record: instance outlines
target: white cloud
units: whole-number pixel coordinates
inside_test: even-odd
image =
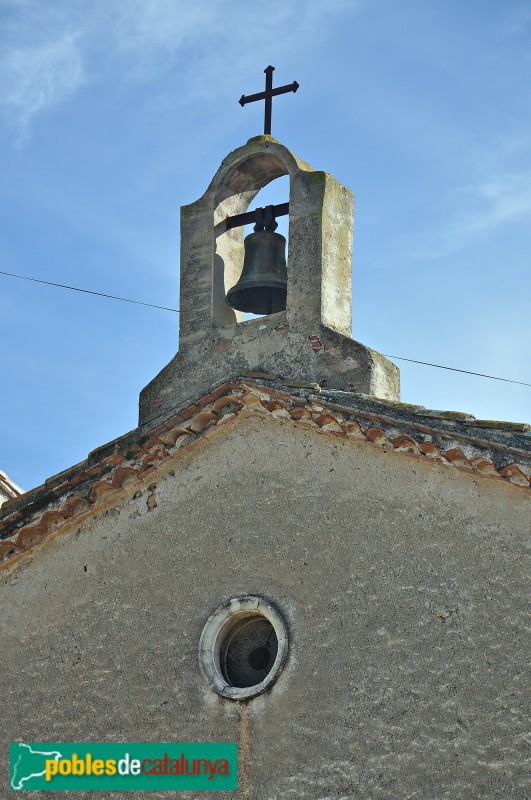
[[[325,4],[320,0],[289,0],[273,8],[260,10],[245,0],[222,0],[214,4],[209,0],[195,0],[194,4],[186,0],[132,0],[115,6],[115,19],[118,25],[116,38],[120,47],[133,50],[139,54],[148,50],[159,50],[167,54],[175,53],[182,46],[193,41],[194,45],[203,44],[205,48],[212,44],[211,39],[217,40],[216,56],[221,64],[228,58],[242,56],[252,45],[277,43],[282,41],[289,32],[322,35],[322,24],[337,16],[355,13],[362,5],[361,0],[329,0]],[[234,41],[234,50],[224,52],[221,46],[228,41]]]
[[[26,136],[31,119],[38,113],[61,103],[74,93],[83,83],[83,69],[81,53],[76,44],[74,37],[66,35],[59,39],[37,47],[9,47],[0,61],[0,111],[6,120],[14,126],[22,139]]]
[[[444,213],[440,213],[438,227],[425,229],[420,237],[418,231],[414,232],[415,239],[400,247],[406,246],[410,258],[423,261],[443,258],[468,246],[476,238],[513,223],[519,223],[527,216],[531,222],[531,172],[517,174],[508,172],[499,174],[487,180],[455,190],[451,198],[447,198],[445,205],[450,205],[452,210],[445,218]]]
[[[174,2],[176,0],[153,0],[147,3],[140,0],[132,0],[128,4],[124,4],[117,8],[115,38],[118,46],[125,50],[132,51],[141,56],[144,52],[161,51],[169,56],[173,55],[188,40],[192,38],[199,40],[210,37],[221,23],[223,16],[223,3],[213,4],[204,0],[197,0],[193,3]]]
[[[187,79],[183,84],[187,95],[207,94],[216,91],[216,86],[236,72],[241,76],[259,59],[263,61],[267,53],[289,55],[290,60],[324,34],[326,28],[339,16],[350,16],[357,13],[365,0],[329,0],[325,4],[320,0],[290,0],[271,8],[259,9],[245,0],[224,0],[214,3],[209,0],[196,0],[192,3],[187,0],[131,0],[116,7],[113,35],[116,51],[130,57],[127,74],[131,77],[149,80],[158,72],[169,69],[177,58],[182,58],[181,65]]]
[[[521,174],[512,174],[508,173],[500,175],[478,186],[471,191],[472,197],[475,198],[480,208],[469,215],[466,226],[470,233],[478,233],[491,228],[518,221],[527,215],[531,216],[531,173]]]
[[[154,81],[178,65],[173,102],[212,96],[236,74],[240,76],[266,59],[279,58],[292,61],[300,52],[309,48],[338,17],[350,17],[358,12],[366,0],[289,0],[273,8],[259,9],[245,0],[138,0],[95,0],[88,5],[81,0],[57,0],[53,3],[31,0],[0,0],[3,19],[0,40],[4,54],[0,59],[0,113],[24,138],[34,117],[45,110],[57,106],[69,98],[87,82]],[[159,91],[165,92],[159,80]]]

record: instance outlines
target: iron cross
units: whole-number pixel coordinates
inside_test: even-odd
[[[273,79],[272,75],[275,68],[270,65],[264,71],[266,75],[266,80],[265,91],[248,96],[242,95],[239,102],[242,107],[247,103],[265,99],[264,130],[264,134],[271,134],[272,98],[274,96],[289,92],[296,92],[300,85],[295,81],[291,84],[273,89],[272,84]]]

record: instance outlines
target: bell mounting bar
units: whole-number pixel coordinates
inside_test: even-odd
[[[248,103],[261,100],[265,100],[264,126],[264,134],[271,135],[272,97],[289,92],[296,92],[300,85],[295,81],[291,84],[273,89],[272,84],[272,75],[275,68],[270,65],[264,71],[266,75],[266,82],[265,91],[248,96],[242,95],[239,102],[242,107]]]
[[[225,221],[227,230],[253,223],[256,224],[254,228],[255,232],[262,230],[274,231],[277,226],[275,219],[277,217],[289,214],[289,202],[258,208],[253,211],[238,215],[232,216],[228,216]]]

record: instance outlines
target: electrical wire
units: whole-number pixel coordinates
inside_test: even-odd
[[[381,354],[388,358],[406,361],[410,362],[438,368],[462,373],[491,379],[531,387],[531,384],[519,381],[498,377],[476,372],[440,365],[402,357],[391,355]]]
[[[176,313],[181,313],[176,309],[162,306],[103,293],[62,284],[35,278],[2,271],[0,271],[0,274],[29,281],[48,285],[79,292],[98,296],[121,301],[145,306],[158,309],[170,311]]]
[[[175,313],[181,313],[177,309],[121,297],[53,282],[3,271],[0,270],[0,275],[12,277],[29,281],[97,296],[129,303],[146,306],[152,308],[169,311]],[[531,383],[524,382],[451,367],[398,356],[383,354],[385,357],[423,365],[489,379],[525,386],[531,387]]]

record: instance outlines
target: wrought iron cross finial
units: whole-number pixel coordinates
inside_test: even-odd
[[[300,85],[295,81],[291,84],[272,89],[272,74],[275,68],[270,65],[264,71],[266,75],[266,82],[265,91],[248,96],[242,95],[239,102],[242,107],[247,103],[265,99],[264,134],[271,135],[272,98],[274,96],[289,92],[296,92]]]

